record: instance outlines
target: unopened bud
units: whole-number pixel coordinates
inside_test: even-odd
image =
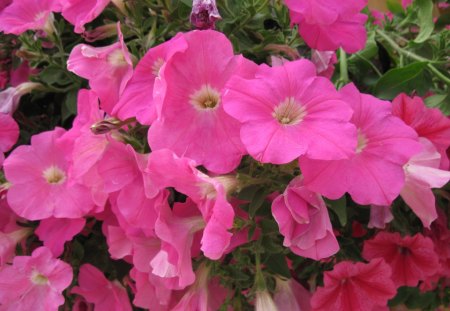
[[[96,135],[105,134],[111,132],[109,131],[115,130],[121,127],[122,123],[123,122],[119,120],[114,118],[110,118],[98,122],[92,125],[91,128],[92,133]]]
[[[215,0],[193,0],[192,11],[191,10],[190,21],[195,27],[199,29],[214,29],[216,21],[221,19]]]
[[[105,39],[106,38],[117,36],[117,27],[116,23],[110,23],[112,24],[108,24],[100,26],[94,29],[89,31],[85,31],[82,35],[87,42],[92,42]]]

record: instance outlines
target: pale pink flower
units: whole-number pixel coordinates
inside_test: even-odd
[[[431,188],[439,188],[445,185],[450,179],[450,171],[439,170],[440,160],[441,156],[431,142],[425,138],[421,138],[420,141],[424,149],[418,154],[414,155],[404,167],[406,178],[405,184],[400,194],[403,199],[416,215],[421,219],[423,226],[429,228],[431,223],[437,218],[436,204],[434,195]]]
[[[364,205],[372,204],[377,205],[389,205],[399,194],[405,182],[403,167],[412,156],[421,150],[421,146],[417,139],[417,134],[401,120],[391,114],[391,103],[380,100],[370,95],[360,93],[352,83],[339,90],[341,94],[354,110],[352,121],[358,130],[358,143],[354,155],[349,159],[333,161],[322,161],[309,159],[303,156],[300,160],[300,165],[304,178],[304,183],[306,187],[331,199],[337,199],[347,191],[356,203]]]
[[[73,181],[68,173],[70,163],[68,161],[72,148],[59,139],[66,132],[61,128],[56,128],[55,130],[41,133],[31,138],[31,145],[23,145],[16,148],[4,162],[4,169],[6,178],[11,184],[7,194],[8,202],[12,210],[22,217],[32,220],[38,220],[50,217],[65,218],[78,218],[83,216],[91,210],[93,204],[89,189]]]
[[[300,284],[293,279],[283,280],[279,278],[276,278],[276,286],[274,296],[274,301],[279,310],[284,311],[310,311],[311,309],[310,298],[311,300],[311,293]]]
[[[311,60],[314,64],[316,67],[317,73],[319,76],[323,76],[329,79],[332,77],[335,69],[334,65],[337,63],[337,59],[336,54],[334,51],[324,51],[314,50],[314,48],[311,52]]]
[[[71,283],[73,276],[70,265],[60,260],[54,258],[49,249],[43,247],[34,250],[31,256],[15,256],[12,266],[6,266],[0,269],[0,304],[2,310],[13,311],[25,311],[30,310],[43,311],[58,310],[58,307],[64,303],[63,290],[67,288]]]
[[[331,310],[340,311],[359,310],[374,311],[381,307],[385,307],[389,299],[394,297],[396,293],[396,288],[391,279],[391,269],[383,260],[378,258],[372,260],[366,264],[361,262],[353,263],[349,261],[344,261],[335,265],[332,271],[326,271],[324,274],[324,287],[318,287],[311,300],[312,310],[317,311],[327,311]]]
[[[347,158],[353,154],[356,143],[356,131],[353,125],[348,122],[352,114],[352,110],[341,98],[330,81],[325,78],[316,76],[316,68],[309,60],[299,60],[285,63],[281,66],[271,67],[262,65],[256,74],[254,79],[245,79],[238,77],[233,77],[226,86],[228,90],[223,100],[225,111],[242,123],[240,137],[250,155],[259,161],[265,163],[281,164],[290,162],[302,155],[315,159],[340,159]]]
[[[222,99],[225,83],[234,75],[248,75],[253,73],[255,65],[241,56],[234,56],[231,42],[221,33],[210,30],[204,31],[192,31],[184,35],[188,45],[185,51],[173,55],[160,72],[164,93],[161,97],[162,103],[160,115],[150,128],[148,135],[149,143],[152,150],[170,149],[180,156],[184,156],[192,159],[209,170],[218,173],[228,173],[237,167],[245,151],[239,137],[239,122],[224,112],[224,103]]]
[[[255,311],[283,311],[278,308],[273,299],[273,298],[266,288],[265,290],[260,290],[256,291],[255,304]]]
[[[445,169],[449,169],[449,161],[446,154],[446,150],[450,147],[450,119],[443,115],[439,109],[427,107],[424,102],[420,97],[409,97],[405,94],[400,94],[392,101],[394,115],[402,119],[405,123],[413,128],[418,133],[419,137],[423,137],[429,140],[434,144],[441,155],[442,154],[440,168]]]
[[[405,9],[414,1],[412,0],[401,0],[402,7]]]
[[[392,279],[396,287],[405,286],[417,286],[420,280],[424,280],[428,277],[433,275],[440,270],[438,257],[434,250],[434,245],[431,239],[423,236],[422,234],[417,234],[413,236],[407,236],[401,237],[399,233],[379,232],[373,239],[365,241],[362,254],[365,259],[369,260],[373,260],[377,258],[382,258],[392,268]]]
[[[339,246],[333,232],[326,206],[320,195],[312,192],[304,187],[302,181],[302,177],[298,177],[291,181],[283,194],[278,196],[272,203],[272,213],[280,228],[280,232],[284,237],[283,245],[290,248],[297,255],[317,260],[331,256],[339,250]]]
[[[201,29],[214,29],[216,21],[221,19],[216,3],[216,0],[193,0],[192,6],[192,10],[190,16],[190,21],[196,28]]]
[[[53,254],[56,257],[60,256],[64,250],[64,245],[66,241],[71,241],[74,236],[82,231],[86,222],[85,218],[66,219],[68,218],[56,218],[50,217],[41,221],[35,233],[44,244]]]
[[[41,0],[37,1],[33,0],[15,0],[0,13],[0,31],[12,34],[19,35],[28,30],[45,30],[47,33],[52,32],[53,17],[52,12],[60,12],[60,0]]]
[[[201,213],[206,224],[201,242],[201,249],[206,257],[215,260],[221,257],[230,244],[231,234],[229,231],[233,226],[234,214],[233,208],[226,198],[227,184],[219,178],[212,178],[201,172],[195,168],[197,164],[192,160],[188,158],[179,158],[170,150],[165,149],[152,152],[149,157],[149,160],[146,172],[154,184],[146,187],[154,187],[158,188],[173,187],[178,191],[190,197],[197,205]]]
[[[94,47],[84,44],[80,44],[74,47],[69,57],[67,64],[67,69],[82,77],[89,80],[89,84],[93,91],[96,92],[100,99],[102,109],[110,115],[133,72],[133,67],[129,52],[124,42],[119,23],[118,24],[119,41],[113,44],[105,47]]]
[[[89,264],[85,264],[80,267],[80,271],[78,277],[78,285],[71,289],[71,293],[83,296],[87,302],[94,304],[94,309],[97,311],[131,311],[132,309],[126,290],[117,280],[110,281],[104,276],[102,272],[95,267]]]
[[[4,158],[3,153],[9,150],[16,142],[19,136],[19,128],[17,124],[14,119],[10,116],[6,114],[0,112],[0,169],[2,166],[3,160]]]
[[[111,114],[123,120],[134,117],[142,124],[149,125],[157,118],[157,113],[161,108],[156,106],[158,102],[154,97],[165,95],[164,84],[156,82],[161,79],[160,75],[160,71],[170,58],[177,53],[184,52],[187,48],[187,43],[182,34],[180,33],[170,40],[150,49],[138,63],[130,80],[127,84],[117,104]]]
[[[84,25],[94,20],[98,16],[99,16],[104,9],[109,4],[110,0],[88,0],[90,1],[82,0],[65,0],[61,1],[62,7],[61,13],[65,19],[75,26],[75,33],[82,33],[84,30]]]
[[[0,113],[12,115],[17,110],[19,103],[21,97],[25,94],[29,93],[33,90],[41,87],[41,84],[36,82],[24,82],[17,86],[13,86],[6,89],[0,92]]]
[[[387,206],[371,205],[370,210],[370,219],[368,224],[368,228],[375,228],[384,229],[386,224],[390,222],[394,219],[394,217],[391,210],[391,206]]]
[[[348,53],[354,53],[364,48],[367,36],[365,28],[365,23],[367,19],[367,15],[359,13],[367,4],[367,0],[359,0],[344,2],[337,0],[306,0],[302,1],[294,0],[284,0],[290,11],[291,24],[298,24],[300,34],[305,41],[311,48],[323,51],[330,51],[335,50],[341,47]]]

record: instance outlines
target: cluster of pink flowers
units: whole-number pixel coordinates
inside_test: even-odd
[[[219,261],[240,246],[259,237],[236,225],[236,220],[249,218],[234,195],[242,189],[239,168],[244,157],[263,164],[299,166],[301,173],[287,184],[283,193],[271,194],[271,212],[283,237],[283,245],[296,255],[314,260],[324,260],[336,254],[340,249],[324,198],[335,200],[347,194],[358,204],[371,206],[371,225],[382,229],[390,219],[390,206],[400,195],[429,231],[408,236],[380,230],[373,238],[364,242],[362,254],[365,262],[341,261],[324,274],[324,284],[311,293],[295,280],[277,279],[273,297],[265,291],[257,291],[255,301],[256,309],[285,310],[382,310],[401,286],[432,286],[440,277],[450,277],[449,233],[445,217],[437,210],[432,188],[440,188],[450,180],[449,161],[446,152],[450,145],[450,121],[439,110],[427,108],[421,98],[399,95],[392,103],[361,92],[351,83],[337,91],[327,74],[333,53],[318,54],[340,48],[352,53],[364,48],[366,15],[360,13],[367,1],[361,0],[344,3],[335,0],[285,1],[291,16],[305,42],[317,53],[315,63],[306,59],[259,65],[241,55],[236,55],[228,38],[216,30],[196,30],[178,34],[164,43],[151,48],[135,67],[118,23],[116,43],[101,48],[79,43],[74,47],[67,62],[68,70],[87,80],[90,88],[78,91],[77,114],[71,129],[56,128],[33,136],[30,144],[18,146],[4,159],[19,137],[19,128],[12,116],[20,99],[0,101],[0,163],[7,181],[0,190],[0,310],[56,310],[65,303],[63,295],[73,297],[75,311],[87,306],[96,310],[132,310],[132,306],[154,310],[216,310],[234,294],[221,283],[203,259]],[[75,33],[82,33],[85,25],[99,15],[110,1],[15,0],[0,10],[0,31],[19,35],[29,29],[52,33],[52,13],[58,13],[75,26]],[[64,255],[64,244],[82,232],[92,217],[101,222],[111,259],[124,260],[132,266],[126,281],[108,279],[98,268],[86,262],[73,272]],[[148,126],[148,143],[151,153],[132,147],[129,129],[138,124]],[[42,243],[26,256],[15,256],[15,246],[34,233]],[[219,17],[214,1],[198,2],[212,20],[202,21],[200,28],[210,28]],[[35,230],[16,225],[28,221],[40,221]],[[174,200],[174,193],[186,196],[186,200]]]

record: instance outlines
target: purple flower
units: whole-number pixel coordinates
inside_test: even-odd
[[[192,11],[190,17],[190,21],[196,28],[201,29],[214,29],[216,20],[221,19],[215,0],[193,0]]]

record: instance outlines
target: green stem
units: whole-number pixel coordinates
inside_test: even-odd
[[[341,47],[340,49],[339,56],[340,74],[340,79],[343,84],[347,84],[349,82],[348,69],[347,60],[347,56],[345,52]]]
[[[379,36],[383,38],[385,41],[389,43],[390,46],[400,54],[415,60],[422,62],[427,62],[427,66],[430,71],[431,71],[444,82],[449,85],[450,85],[450,78],[445,75],[442,73],[435,67],[431,63],[432,61],[426,58],[420,56],[412,52],[406,50],[402,48],[393,40],[386,34],[382,31],[378,29],[377,28],[376,32]]]

